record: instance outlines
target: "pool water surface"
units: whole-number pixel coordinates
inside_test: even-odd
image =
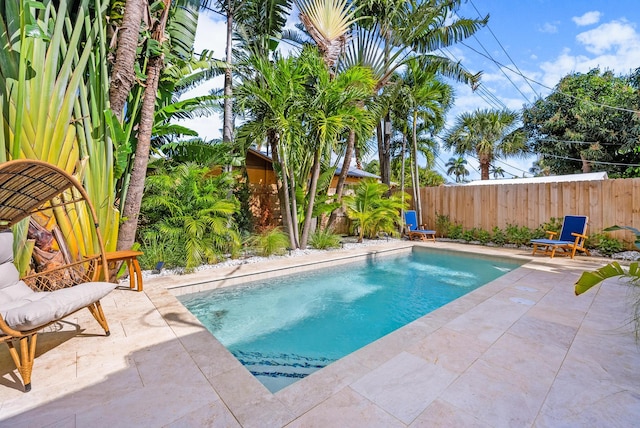
[[[520,266],[512,260],[473,256],[458,252],[415,249],[411,253],[352,263],[243,285],[180,296],[180,300],[229,351],[271,391],[275,392],[303,377],[409,323]]]

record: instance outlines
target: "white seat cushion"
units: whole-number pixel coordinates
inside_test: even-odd
[[[11,328],[21,331],[31,330],[47,324],[52,321],[62,318],[101,299],[115,288],[116,284],[104,282],[90,282],[51,292],[32,292],[19,299],[4,303],[0,303],[0,313],[6,322]]]

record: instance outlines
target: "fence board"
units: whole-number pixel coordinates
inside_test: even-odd
[[[435,226],[436,214],[448,216],[452,222],[461,224],[466,228],[478,227],[490,232],[495,226],[502,228],[509,224],[535,228],[554,217],[559,219],[568,214],[586,215],[590,217],[589,234],[601,232],[605,228],[614,224],[631,226],[640,229],[640,178],[607,180],[596,182],[573,182],[551,183],[512,184],[472,186],[442,186],[422,189],[422,206],[424,217],[429,225]],[[630,243],[635,239],[632,234],[619,232],[615,236]]]

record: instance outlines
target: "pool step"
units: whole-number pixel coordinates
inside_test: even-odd
[[[296,379],[303,378],[336,360],[324,358],[310,357],[294,354],[272,354],[257,352],[243,352],[238,351],[233,352],[236,357],[254,376],[261,377],[286,378],[292,378]]]

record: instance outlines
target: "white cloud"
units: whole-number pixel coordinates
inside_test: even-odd
[[[543,72],[542,83],[551,87],[555,86],[561,78],[570,73],[577,72],[585,72],[597,67],[623,74],[628,73],[637,67],[640,56],[640,35],[632,24],[625,21],[611,21],[591,30],[578,34],[575,39],[592,56],[580,54],[573,55],[570,49],[565,48],[559,56],[551,61],[544,62],[539,66]]]
[[[597,11],[590,11],[580,16],[572,17],[572,21],[577,24],[575,25],[582,26],[591,25],[599,22],[601,16],[601,12]]]
[[[558,32],[558,28],[557,23],[549,23],[547,22],[542,25],[539,29],[540,32],[545,33],[553,34]]]
[[[601,54],[616,48],[620,51],[628,51],[629,48],[633,49],[637,49],[640,44],[640,37],[631,23],[624,21],[613,21],[601,25],[594,29],[581,33],[576,36],[576,40],[585,47],[586,50],[595,54]]]

